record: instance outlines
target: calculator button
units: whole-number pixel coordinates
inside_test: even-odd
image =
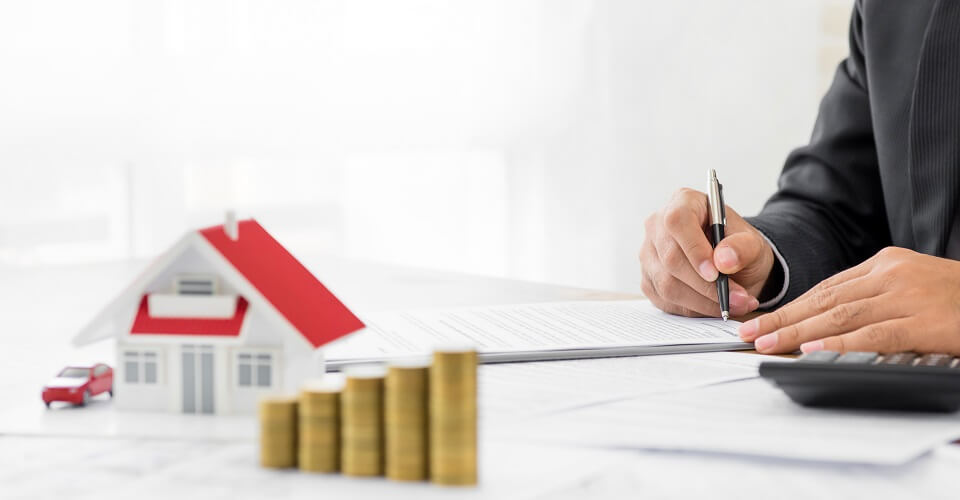
[[[839,355],[839,353],[834,351],[821,350],[804,354],[799,357],[798,361],[805,362],[814,362],[829,363],[836,359]]]
[[[874,362],[878,358],[878,354],[875,352],[847,352],[839,357],[835,362],[839,364],[869,364]]]
[[[918,356],[917,354],[909,352],[902,352],[885,355],[880,364],[889,365],[903,365],[907,366],[912,365],[914,361]]]
[[[917,366],[929,366],[933,367],[948,366],[953,362],[953,356],[946,354],[927,354],[920,358],[921,359],[917,362]]]

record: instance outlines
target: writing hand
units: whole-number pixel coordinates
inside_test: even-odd
[[[707,195],[691,189],[678,190],[665,208],[647,217],[645,239],[640,254],[643,276],[642,289],[647,298],[655,305],[666,312],[688,316],[719,316],[720,312],[715,281],[720,271],[730,276],[730,311],[733,316],[743,315],[759,307],[757,297],[770,275],[774,262],[772,248],[756,229],[727,206],[726,236],[714,250],[705,232],[708,224]]]

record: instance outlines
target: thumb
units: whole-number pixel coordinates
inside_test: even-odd
[[[723,239],[714,250],[713,258],[715,266],[720,272],[730,275],[735,274],[745,269],[749,271],[751,266],[759,264],[766,244],[762,237],[752,231],[744,231],[732,234]]]

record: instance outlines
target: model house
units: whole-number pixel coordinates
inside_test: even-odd
[[[265,393],[294,390],[307,378],[324,372],[323,345],[364,327],[363,323],[255,220],[236,221],[229,214],[226,224],[191,232],[156,260],[73,340],[77,346],[109,337],[116,338],[115,401],[118,408],[208,414],[254,413],[258,398]]]

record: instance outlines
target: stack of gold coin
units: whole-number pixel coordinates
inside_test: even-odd
[[[359,476],[378,476],[384,474],[384,423],[383,404],[385,368],[379,365],[358,365],[345,368],[346,383],[341,396],[341,468],[344,475]]]
[[[432,482],[444,485],[475,485],[477,481],[477,354],[474,349],[452,346],[435,351],[429,377],[429,410],[430,414],[429,435],[430,476]]]
[[[388,369],[385,386],[386,477],[390,479],[404,481],[421,481],[428,479],[428,451],[427,447],[428,419],[427,391],[429,366],[426,360],[410,360],[391,363]]]
[[[328,376],[321,380],[308,382],[302,387],[299,405],[299,445],[298,464],[301,470],[314,472],[331,473],[339,471],[340,467],[340,398],[343,385],[342,380]]]
[[[275,396],[263,398],[259,403],[260,439],[260,457],[261,465],[265,467],[278,468],[295,467],[297,458],[297,399],[293,397],[284,397]]]

